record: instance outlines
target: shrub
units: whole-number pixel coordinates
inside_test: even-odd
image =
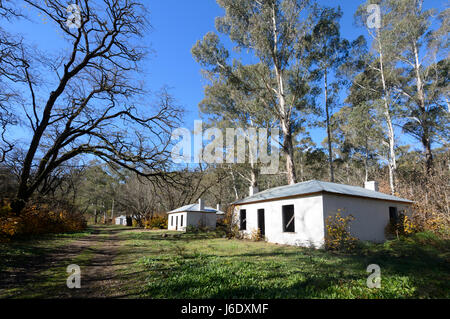
[[[346,217],[342,217],[339,209],[337,214],[333,216],[328,216],[326,220],[326,228],[325,245],[326,249],[331,250],[335,250],[350,251],[355,248],[358,241],[355,237],[351,236],[350,231],[350,223],[355,219],[351,214]]]
[[[427,174],[421,171],[416,171],[413,177],[407,175],[405,176],[399,175],[398,190],[399,196],[415,200],[411,208],[411,219],[415,227],[414,231],[425,232],[431,232],[443,239],[450,239],[450,207],[448,204],[448,195],[450,190],[448,164],[448,159],[442,162],[436,161],[433,174]]]
[[[168,221],[167,217],[163,216],[156,216],[146,221],[145,220],[144,225],[145,229],[167,229],[167,225]]]
[[[186,228],[186,233],[197,233],[199,231],[198,228],[192,225],[188,225]]]
[[[36,235],[52,233],[74,232],[86,229],[87,223],[81,214],[72,213],[62,209],[58,210],[52,210],[46,205],[31,205],[26,207],[18,217],[11,210],[10,206],[6,203],[2,203],[0,210],[0,241],[6,242],[18,237],[30,235]]]
[[[250,234],[249,239],[253,241],[259,241],[263,240],[263,237],[259,228],[255,229],[253,229]]]
[[[420,228],[415,221],[414,218],[409,217],[403,213],[400,213],[397,222],[393,223],[394,222],[389,222],[385,229],[385,233],[388,238],[394,235],[398,238],[400,237],[398,236],[406,236],[411,235],[418,232]]]

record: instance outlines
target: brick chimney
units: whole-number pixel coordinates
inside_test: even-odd
[[[205,206],[204,207],[204,202],[200,197],[199,202],[199,210],[202,211],[204,210]]]
[[[379,191],[378,186],[378,182],[376,181],[368,181],[366,182],[365,183],[365,189],[371,190],[373,191],[377,191],[377,192]]]

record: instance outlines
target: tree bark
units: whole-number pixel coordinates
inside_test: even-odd
[[[413,46],[413,50],[415,59],[414,64],[415,73],[416,77],[416,86],[419,102],[419,109],[421,113],[421,117],[422,135],[421,139],[425,152],[426,161],[425,165],[426,171],[427,176],[430,176],[432,170],[433,164],[433,157],[431,147],[431,142],[429,130],[428,125],[426,121],[426,115],[427,115],[425,103],[425,97],[423,87],[423,83],[422,78],[420,74],[420,65],[417,45],[414,41]]]
[[[286,162],[287,180],[290,185],[296,183],[296,177],[294,159],[294,153],[292,139],[292,130],[290,118],[291,114],[291,107],[287,106],[285,98],[283,74],[278,58],[278,32],[276,14],[276,10],[275,8],[276,4],[274,1],[272,9],[273,37],[274,42],[272,55],[277,83],[278,88],[277,91],[277,96],[279,104],[279,108],[278,110],[283,136],[283,148],[286,158]]]
[[[289,185],[295,184],[296,182],[296,177],[294,161],[294,153],[292,139],[291,127],[290,123],[286,123],[286,121],[282,121],[282,129],[284,141],[283,142],[283,148],[286,158],[286,164],[287,180]]]
[[[332,139],[331,133],[329,108],[328,99],[328,91],[327,74],[327,70],[325,67],[324,72],[324,92],[325,98],[326,120],[327,131],[328,145],[328,156],[329,166],[330,182],[334,182],[334,171],[333,162],[332,147],[332,143],[331,139]]]
[[[379,35],[377,40],[379,49],[380,67],[380,73],[382,82],[383,90],[384,112],[385,117],[388,130],[388,140],[389,152],[388,157],[389,175],[389,179],[391,194],[394,195],[396,187],[396,166],[395,143],[395,135],[390,114],[389,104],[388,99],[388,92],[385,78],[384,69],[384,59],[381,42]]]
[[[365,149],[364,164],[365,176],[365,180],[363,181],[367,182],[368,180],[368,140],[366,136],[365,143]]]
[[[233,184],[233,188],[235,195],[235,199],[238,200],[239,198],[237,189],[236,184],[236,179],[234,174],[233,169],[234,168],[230,167],[230,173],[232,178]]]

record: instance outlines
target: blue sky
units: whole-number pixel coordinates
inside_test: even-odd
[[[214,24],[215,17],[223,14],[223,10],[218,6],[214,0],[197,0],[191,1],[169,0],[148,1],[150,13],[151,30],[144,39],[144,44],[151,47],[154,51],[145,66],[146,71],[145,80],[148,87],[156,91],[163,86],[168,86],[178,103],[186,109],[186,115],[184,119],[184,126],[192,130],[195,119],[199,119],[198,104],[203,98],[203,87],[206,83],[200,72],[200,67],[190,54],[191,47],[209,31],[215,31]],[[59,50],[64,43],[57,31],[57,27],[36,16],[34,23],[21,21],[9,26],[10,31],[22,33],[28,42],[32,42],[41,49],[49,50]],[[359,5],[365,1],[351,0],[320,0],[320,4],[333,6],[340,5],[344,14],[341,23],[342,28],[341,32],[343,37],[352,40],[361,34],[365,34],[363,29],[357,28],[353,23],[353,15]],[[319,146],[325,136],[325,129],[313,129],[311,133],[314,140]],[[426,7],[442,8],[445,2],[438,0],[425,0]],[[231,50],[231,44],[224,38],[225,45]],[[402,137],[402,142],[409,142],[412,140]]]
[[[223,15],[223,10],[213,0],[180,1],[174,0],[167,1],[155,1],[149,5],[152,15],[153,32],[148,36],[157,55],[148,62],[151,74],[158,75],[157,78],[150,77],[148,81],[155,82],[155,86],[166,84],[173,88],[172,92],[180,103],[188,110],[185,122],[187,128],[192,129],[194,119],[199,119],[198,104],[203,98],[203,87],[206,83],[200,73],[200,68],[193,58],[190,52],[191,47],[209,31],[215,31],[214,22],[215,17]],[[341,5],[344,15],[342,20],[343,36],[352,40],[359,36],[365,30],[357,30],[353,24],[353,15],[360,2],[356,1],[344,0]],[[323,129],[313,129],[312,134],[313,140],[319,145],[326,135]],[[229,50],[233,46],[222,36],[222,40]],[[331,1],[319,1],[324,5]],[[167,41],[167,39],[177,39],[174,41]],[[337,3],[337,1],[330,2]]]

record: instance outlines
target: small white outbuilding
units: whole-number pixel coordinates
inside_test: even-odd
[[[126,216],[122,215],[120,216],[115,218],[115,224],[118,225],[122,225],[126,226],[127,224]]]
[[[203,227],[211,229],[215,229],[216,227],[217,219],[222,217],[221,216],[225,214],[219,210],[210,207],[206,207],[203,200],[199,199],[199,204],[189,204],[171,211],[167,212],[168,216],[168,230],[185,231],[188,226],[197,227]]]
[[[233,203],[233,222],[237,224],[242,235],[249,237],[252,232],[258,229],[268,242],[291,245],[314,247],[318,248],[323,246],[325,242],[326,222],[328,216],[332,216],[339,212],[344,217],[350,215],[356,218],[350,224],[350,233],[362,241],[384,242],[385,238],[385,228],[390,221],[396,219],[401,211],[406,210],[412,201],[379,192],[376,182],[367,182],[365,188],[313,180],[305,182],[273,188],[260,192],[251,187],[250,196]]]

